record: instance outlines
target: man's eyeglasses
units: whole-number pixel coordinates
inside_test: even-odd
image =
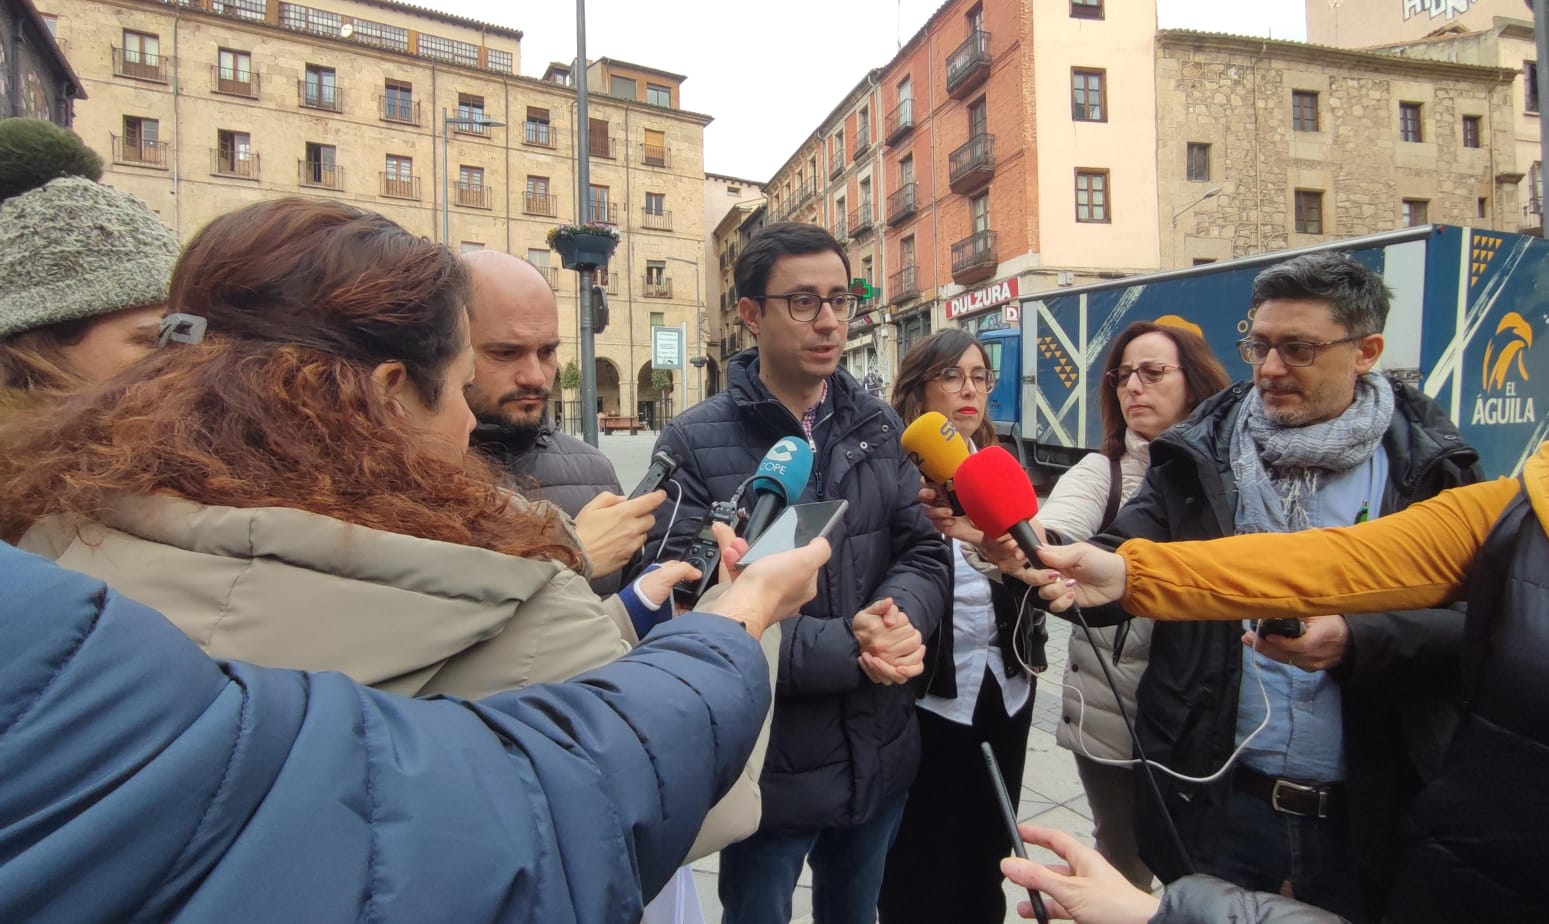
[[[785,300],[789,315],[795,321],[805,323],[815,321],[821,311],[822,305],[826,302],[831,306],[838,319],[842,321],[853,320],[858,313],[861,302],[860,296],[850,293],[835,294],[825,298],[814,293],[797,292],[799,293],[774,294],[762,296],[750,296],[753,300],[761,302],[770,299]]]
[[[1126,386],[1133,375],[1139,375],[1143,385],[1153,385],[1158,383],[1170,372],[1182,368],[1173,364],[1157,362],[1144,362],[1137,365],[1122,365],[1103,374],[1109,387],[1117,389]]]
[[[996,382],[996,375],[988,369],[977,369],[967,375],[960,367],[948,367],[930,378],[938,382],[949,391],[961,390],[965,380],[971,380],[978,391],[987,391],[993,388]]]
[[[1263,340],[1246,338],[1237,342],[1242,360],[1251,365],[1263,365],[1272,350],[1278,353],[1281,362],[1287,366],[1303,367],[1312,365],[1320,353],[1331,346],[1363,340],[1368,335],[1356,335],[1348,337],[1323,341],[1310,341],[1290,340],[1272,344]]]

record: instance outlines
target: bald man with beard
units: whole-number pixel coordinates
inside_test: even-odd
[[[471,335],[476,358],[475,378],[467,400],[478,421],[470,444],[504,472],[509,486],[527,496],[551,501],[571,516],[593,566],[592,587],[603,597],[620,589],[620,570],[642,546],[656,510],[667,495],[661,490],[634,500],[624,500],[614,467],[598,449],[553,428],[547,410],[558,369],[557,353],[560,342],[557,301],[545,276],[527,260],[487,249],[464,256],[473,281]]]

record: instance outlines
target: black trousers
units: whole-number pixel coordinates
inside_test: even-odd
[[[1033,706],[1032,695],[1017,714],[1008,718],[998,682],[987,673],[981,685],[971,727],[952,722],[923,709],[917,709],[922,739],[922,760],[916,780],[910,788],[901,826],[887,859],[879,905],[881,924],[1001,924],[1006,914],[999,860],[1011,855],[1009,837],[997,805],[980,749],[980,741],[990,742],[1014,807],[1018,804]]]

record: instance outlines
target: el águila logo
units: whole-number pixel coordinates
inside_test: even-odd
[[[1533,331],[1528,321],[1519,312],[1509,312],[1502,317],[1485,351],[1481,371],[1482,392],[1477,396],[1471,422],[1475,424],[1511,424],[1536,422],[1536,414],[1532,396],[1517,395],[1518,382],[1525,383],[1530,379],[1526,357],[1533,345]]]

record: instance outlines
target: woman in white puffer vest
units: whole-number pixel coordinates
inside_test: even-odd
[[[1100,533],[1141,485],[1149,464],[1149,442],[1189,414],[1201,401],[1230,384],[1224,369],[1197,332],[1165,318],[1157,322],[1134,322],[1117,335],[1105,361],[1101,408],[1104,431],[1103,450],[1085,457],[1062,476],[1036,518],[1055,542],[1076,542]],[[1078,771],[1092,812],[1097,849],[1135,885],[1149,891],[1153,876],[1139,856],[1133,830],[1133,769],[1102,762],[1132,759],[1132,742],[1097,659],[1106,659],[1129,716],[1135,717],[1137,688],[1148,661],[1152,622],[1134,618],[1117,627],[1094,629],[1095,648],[1078,626],[1072,626],[1060,721],[1056,735],[1058,744],[1074,752]]]

